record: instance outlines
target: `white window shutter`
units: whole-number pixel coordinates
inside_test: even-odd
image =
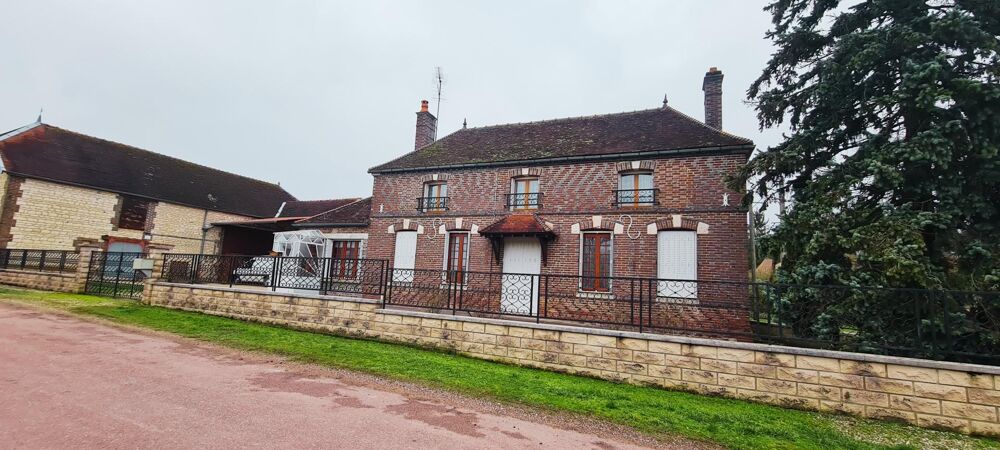
[[[663,297],[684,298],[697,298],[697,234],[693,231],[664,231],[658,233],[657,252],[657,277],[663,281],[658,281],[658,295]]]
[[[393,280],[403,282],[412,282],[414,277],[413,269],[415,268],[416,246],[416,241],[417,233],[413,232],[397,232],[395,235],[395,245],[393,263]]]

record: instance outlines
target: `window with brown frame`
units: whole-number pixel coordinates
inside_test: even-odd
[[[448,281],[451,283],[456,283],[460,284],[464,283],[465,274],[463,273],[468,269],[469,237],[468,233],[462,232],[460,233],[449,233],[449,238],[447,250],[447,255],[446,268],[448,275]]]
[[[537,209],[541,204],[541,194],[539,191],[539,179],[535,177],[520,177],[512,179],[511,192],[508,196],[508,206],[512,209],[516,210],[521,209]]]
[[[123,196],[121,201],[117,224],[118,228],[122,229],[145,230],[151,203],[150,201],[134,197],[127,196]]]
[[[420,204],[418,209],[427,212],[444,211],[448,209],[448,191],[446,182],[429,182],[424,184],[424,189],[423,196],[420,200]]]
[[[608,292],[610,288],[610,281],[612,258],[612,245],[610,233],[583,233],[582,238],[581,263],[581,291]]]
[[[656,196],[657,192],[653,185],[653,176],[651,172],[629,172],[620,174],[618,190],[616,192],[616,206],[632,207],[647,206],[656,204]]]
[[[354,240],[333,240],[331,276],[338,278],[353,278],[357,276],[357,270],[360,247],[360,241]]]

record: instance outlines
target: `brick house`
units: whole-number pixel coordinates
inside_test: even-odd
[[[100,242],[111,251],[141,251],[149,242],[169,244],[179,253],[222,253],[226,244],[238,246],[243,237],[236,232],[227,239],[223,228],[211,224],[272,217],[282,203],[295,201],[294,197],[277,185],[221,171],[129,146],[73,132],[39,122],[0,135],[0,160],[3,164],[0,179],[2,202],[0,209],[0,248],[71,250],[80,242]]]
[[[572,293],[573,308],[601,308],[602,301],[622,297],[617,291],[636,288],[625,277],[662,278],[655,288],[658,297],[684,304],[704,304],[715,301],[746,302],[745,289],[705,284],[709,281],[747,281],[747,212],[739,206],[742,193],[727,189],[724,179],[745,164],[754,147],[751,140],[722,132],[721,95],[722,73],[713,67],[704,77],[705,117],[704,123],[667,106],[639,111],[462,129],[436,140],[436,120],[424,102],[417,116],[415,150],[369,170],[374,176],[368,257],[388,259],[395,269],[412,270],[416,278],[423,272],[462,271],[536,274],[567,277],[548,279],[553,288]],[[520,298],[517,304],[500,305],[500,311],[521,311],[537,307]],[[546,286],[526,286],[535,293]]]

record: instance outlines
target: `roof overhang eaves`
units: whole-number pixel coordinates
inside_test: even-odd
[[[495,161],[407,168],[391,168],[385,169],[371,168],[368,172],[372,175],[390,173],[416,172],[445,169],[480,168],[525,165],[535,165],[549,163],[561,163],[614,160],[625,160],[633,158],[654,157],[677,157],[698,154],[738,154],[745,153],[749,155],[756,148],[752,142],[747,144],[664,150],[645,151],[596,155],[588,155],[502,161]]]
[[[311,228],[320,227],[366,227],[370,225],[369,223],[312,223],[307,222],[303,223],[296,223],[290,224],[294,227],[301,228],[309,227]]]
[[[93,186],[29,174],[26,174],[5,169],[4,172],[16,176],[35,179],[54,183],[112,193],[126,195],[155,201],[162,202],[204,210],[227,213],[255,218],[266,218],[270,216],[264,216],[242,212],[223,209],[213,209],[174,200],[165,199],[143,195],[139,194]]]

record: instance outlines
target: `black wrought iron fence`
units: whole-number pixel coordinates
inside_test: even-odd
[[[96,251],[91,254],[85,286],[85,292],[95,295],[136,299],[141,298],[143,292],[146,273],[142,270],[137,270],[135,266],[136,260],[147,258],[147,253],[125,252],[104,252]]]
[[[296,289],[381,297],[386,307],[411,307],[440,312],[572,324],[589,324],[601,327],[669,334],[723,338],[795,346],[991,364],[1000,364],[1000,292],[978,292],[755,283],[713,280],[675,280],[633,277],[587,277],[571,275],[508,274],[496,272],[388,269],[384,260],[251,256],[167,255],[164,260],[162,278],[173,282],[260,286],[271,290]]]
[[[0,249],[0,269],[13,269],[58,272],[74,272],[78,268],[79,254],[74,251],[52,250],[8,249]]]
[[[308,257],[173,254],[165,254],[161,277],[166,281],[183,283],[257,286],[276,290],[281,289],[381,296],[386,288],[386,261],[370,259],[347,259]]]
[[[537,321],[561,321],[661,333],[723,338],[805,347],[996,364],[1000,363],[1000,292],[973,292],[776,284],[702,280],[675,280],[627,277],[605,277],[598,282],[579,275],[543,275],[391,269],[389,286],[383,301],[387,306],[424,308],[445,312],[530,319]],[[598,285],[600,290],[586,289]]]

